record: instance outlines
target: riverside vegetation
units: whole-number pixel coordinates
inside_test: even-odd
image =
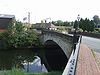
[[[0,75],[62,75],[62,72],[52,72],[44,73],[46,72],[34,73],[27,73],[19,69],[17,69],[13,68],[12,70],[8,71],[2,71],[1,70]]]
[[[39,46],[40,44],[39,38],[37,33],[32,29],[25,27],[25,25],[23,25],[23,23],[16,21],[15,25],[13,24],[9,24],[7,30],[5,32],[1,32],[0,35],[0,45],[1,47],[0,48],[6,49],[11,48],[23,48],[28,47],[26,48],[34,46]]]

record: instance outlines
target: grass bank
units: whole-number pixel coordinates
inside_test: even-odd
[[[19,69],[11,69],[13,70],[8,70],[0,71],[0,75],[62,75],[62,72],[58,72],[57,70],[57,72],[53,71],[55,72],[42,73],[44,72],[38,73],[28,73]]]

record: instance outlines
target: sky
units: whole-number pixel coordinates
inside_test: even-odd
[[[28,16],[28,12],[30,12],[30,14],[31,18],[30,18],[32,23],[41,22],[41,20],[43,20],[47,18],[51,18],[51,21],[61,20],[66,21],[73,21],[77,20],[78,13],[79,15],[80,13],[80,17],[84,19],[85,18],[93,19],[93,16],[96,15],[100,16],[100,0],[0,0],[0,14],[8,14],[15,15],[16,19],[16,20],[23,21],[23,18]],[[47,20],[50,21],[50,19]]]

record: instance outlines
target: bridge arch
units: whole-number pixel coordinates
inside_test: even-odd
[[[68,58],[69,58],[72,51],[73,45],[73,40],[72,36],[66,35],[59,33],[44,33],[41,37],[42,44],[44,45],[46,41],[47,42],[49,40],[51,40],[57,44],[58,44],[59,48],[60,46],[61,48],[64,52],[67,57]]]
[[[46,61],[47,61],[49,66],[51,70],[57,70],[55,71],[59,70],[61,71],[62,70],[63,71],[65,67],[67,62],[68,62],[68,59],[62,49],[55,41],[51,40],[47,40],[44,44],[45,49],[44,53],[45,51],[45,55]]]
[[[49,67],[47,68],[50,72],[50,70],[63,70],[65,66],[66,65],[72,51],[73,45],[73,40],[72,36],[71,36],[64,34],[56,32],[48,31],[44,31],[41,35],[40,39],[42,43],[45,47],[44,53],[46,54],[44,55],[46,60],[45,62],[49,63],[45,65],[47,66],[45,67]]]

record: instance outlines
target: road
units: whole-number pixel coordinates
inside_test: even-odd
[[[84,43],[88,45],[88,47],[95,51],[100,53],[100,39],[94,38],[83,36],[82,37],[82,43]]]

